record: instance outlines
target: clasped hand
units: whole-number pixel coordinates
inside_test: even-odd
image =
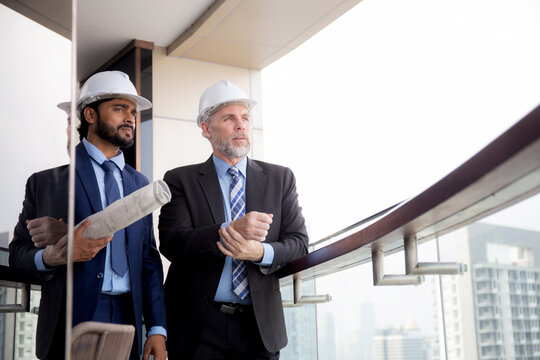
[[[244,215],[240,218],[236,220],[232,221],[230,225],[243,237],[246,239],[255,240],[261,242],[265,241],[269,229],[272,222],[273,214],[269,214],[255,211],[253,211]]]
[[[59,239],[67,233],[67,224],[61,219],[58,220],[51,217],[46,216],[26,221],[28,230],[35,247],[39,248],[43,248],[48,245],[52,245],[58,242]]]
[[[254,211],[249,213],[234,221],[228,227],[219,229],[221,241],[217,242],[218,249],[225,255],[235,259],[259,262],[263,259],[264,249],[261,242],[265,241],[271,224],[273,215]]]

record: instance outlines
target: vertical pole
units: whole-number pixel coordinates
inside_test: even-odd
[[[373,249],[372,252],[372,256],[373,278],[373,284],[376,285],[381,281],[384,276],[384,257],[383,250],[379,249]]]
[[[135,128],[136,128],[135,135],[135,160],[136,170],[140,171],[141,167],[140,160],[140,138],[141,138],[140,134],[141,128],[140,129],[141,121],[141,115],[140,110],[137,114]],[[136,46],[134,49],[135,73],[135,85],[137,93],[141,96],[141,48]]]
[[[71,360],[72,324],[73,285],[73,245],[75,190],[75,163],[76,159],[75,148],[75,141],[70,141],[70,155],[68,195],[68,232],[67,255],[66,294],[65,352],[65,360]],[[74,124],[76,116],[76,101],[78,89],[77,74],[77,0],[72,0],[72,13],[71,36],[72,43],[71,54],[71,102],[70,117],[71,139],[75,139],[76,135],[76,127]]]
[[[408,237],[404,238],[404,252],[405,256],[406,274],[410,274],[414,270],[418,263],[417,250],[417,239],[415,235],[413,235]]]
[[[438,275],[439,281],[439,296],[441,305],[441,309],[442,317],[441,315],[442,323],[443,334],[444,346],[444,350],[445,360],[449,359],[448,358],[447,342],[446,329],[445,316],[444,299],[443,292],[442,279],[442,275]],[[440,254],[439,239],[437,235],[436,239],[437,259],[438,262],[440,262]]]
[[[302,288],[302,282],[300,277],[298,276],[300,275],[295,274],[293,278],[293,292],[294,304],[297,304],[301,298],[302,296],[302,291],[301,286]]]

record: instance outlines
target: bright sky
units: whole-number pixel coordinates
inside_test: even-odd
[[[476,153],[540,103],[540,1],[534,0],[504,1],[500,0],[452,1],[414,0],[365,0],[353,9],[294,51],[262,71],[265,160],[290,166],[296,175],[300,199],[313,242],[401,200],[414,196],[440,179]],[[371,269],[369,265],[320,279],[317,284],[319,293],[330,293],[334,299],[330,304],[318,306],[321,325],[326,313],[333,313],[338,341],[351,337],[361,326],[360,313],[363,302],[376,301],[377,328],[404,325],[411,313],[425,332],[433,327],[431,286],[381,288],[372,286]],[[520,225],[540,230],[537,218],[540,202],[537,198]],[[385,264],[389,273],[403,273],[403,255],[399,254]],[[498,217],[499,223],[509,222],[508,217]]]
[[[421,192],[465,161],[540,103],[540,1],[462,0],[448,2],[428,0],[365,0],[299,48],[263,70],[265,160],[290,166],[296,174],[302,204],[314,239],[318,239],[379,210]],[[320,194],[328,187],[332,188],[331,195]]]

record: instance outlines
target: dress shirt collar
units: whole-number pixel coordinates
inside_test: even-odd
[[[223,177],[228,176],[227,170],[228,172],[228,170],[231,166],[227,163],[221,159],[214,155],[213,154],[213,159],[214,165],[218,174],[218,176]],[[246,179],[247,157],[244,157],[241,161],[236,164],[235,166],[243,176]]]
[[[85,138],[82,139],[83,143],[89,156],[100,165],[102,165],[104,161],[109,160],[113,161],[121,171],[123,170],[125,165],[125,161],[123,153],[119,148],[118,153],[114,158],[107,159],[105,155],[94,145]]]

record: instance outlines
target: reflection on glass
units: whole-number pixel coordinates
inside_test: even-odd
[[[3,155],[0,160],[0,167],[10,176],[4,176],[0,193],[2,203],[0,210],[0,266],[8,266],[6,249],[13,236],[13,232],[23,205],[26,181],[33,173],[65,164],[69,161],[66,151],[66,113],[57,107],[58,102],[69,101],[70,93],[70,61],[71,41],[3,5],[0,5],[0,39],[4,50],[0,59],[2,105],[0,112],[3,129],[0,135],[0,150]],[[32,291],[30,298],[30,312],[6,313],[0,314],[0,359],[36,359],[35,335],[40,295],[40,291]],[[0,289],[0,303],[13,305],[21,303],[21,290],[3,285]],[[36,217],[47,215],[38,213],[32,215]]]

